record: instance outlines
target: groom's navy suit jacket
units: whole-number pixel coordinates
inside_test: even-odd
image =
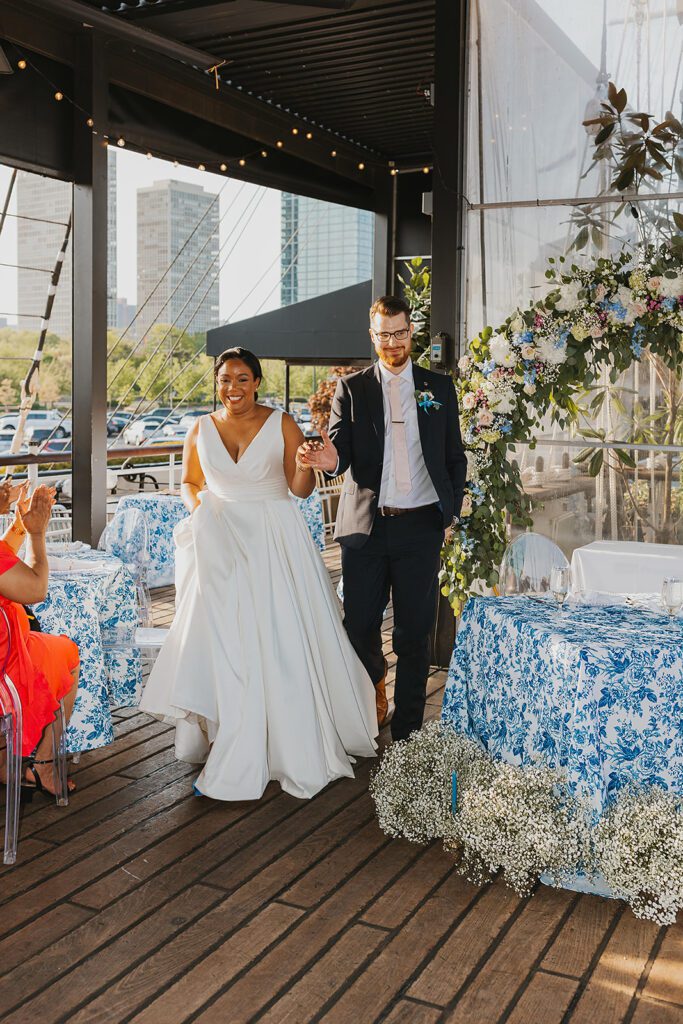
[[[367,369],[339,378],[331,410],[329,434],[340,458],[335,476],[350,470],[344,482],[337,514],[335,540],[351,548],[362,548],[370,534],[376,515],[383,469],[385,431],[383,398],[379,363]],[[416,391],[431,391],[440,408],[425,410],[418,403],[417,418],[425,465],[438,496],[444,527],[450,526],[453,516],[460,514],[467,469],[466,457],[462,445],[456,396],[451,377],[412,365]]]

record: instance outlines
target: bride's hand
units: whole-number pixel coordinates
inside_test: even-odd
[[[334,472],[338,463],[338,453],[324,428],[321,432],[322,442],[304,442],[297,451],[297,464],[301,463],[303,467],[321,470],[327,472]]]

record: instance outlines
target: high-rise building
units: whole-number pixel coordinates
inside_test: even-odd
[[[284,306],[370,279],[372,275],[374,218],[372,212],[324,202],[283,192],[281,204],[281,301]]]
[[[154,323],[176,326],[191,333],[205,332],[219,324],[219,200],[216,194],[206,192],[203,187],[173,180],[165,180],[137,191],[137,308],[136,333],[141,339]]]
[[[72,187],[70,183],[27,172],[20,172],[17,178],[17,212],[19,216],[17,236],[18,292],[18,328],[26,330],[39,330],[46,303],[51,274],[63,241],[65,229],[72,207]],[[108,165],[107,327],[116,327],[116,292],[117,270],[116,229],[116,153],[112,150],[108,150]],[[72,248],[70,243],[62,269],[50,319],[49,330],[63,338],[71,339],[72,330]]]

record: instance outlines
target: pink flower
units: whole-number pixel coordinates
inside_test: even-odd
[[[595,292],[595,300],[599,302],[605,298],[606,292],[605,286],[601,283],[596,286]]]
[[[647,289],[653,292],[658,292],[661,285],[661,280],[658,276],[653,276],[647,280]]]
[[[478,415],[478,421],[479,425],[484,427],[491,426],[494,418],[492,413],[487,409],[481,409]]]
[[[463,409],[470,410],[474,408],[477,400],[475,394],[469,392],[464,395],[462,401]]]

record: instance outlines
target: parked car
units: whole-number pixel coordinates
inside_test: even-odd
[[[70,435],[72,431],[72,422],[69,417],[62,420],[62,415],[56,410],[30,410],[27,415],[25,424],[26,428],[34,427],[39,428],[49,428],[54,431],[54,437],[65,437]],[[9,413],[0,416],[0,429],[5,435],[5,428],[16,430],[19,420],[19,413]]]
[[[211,410],[203,409],[198,410],[187,410],[181,418],[178,425],[179,431],[186,433],[198,418],[207,414]]]
[[[164,436],[164,428],[173,422],[165,416],[154,415],[142,417],[134,421],[125,428],[122,435],[124,443],[134,445],[140,445],[146,442],[152,437],[157,438]]]
[[[111,437],[119,434],[136,418],[130,413],[118,411],[109,415],[107,421],[107,435]]]

